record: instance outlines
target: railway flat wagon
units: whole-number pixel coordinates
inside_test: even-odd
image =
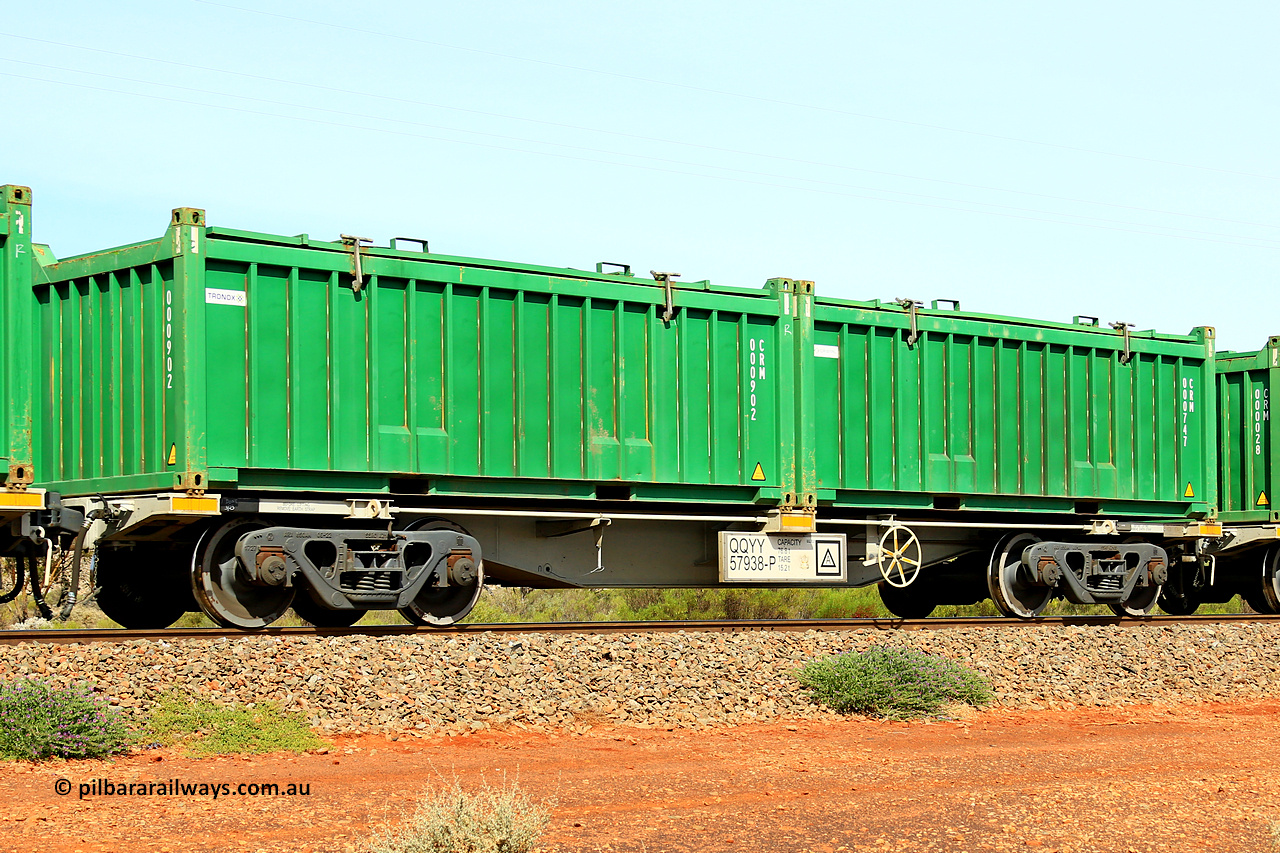
[[[1007,614],[1033,617],[1056,595],[1140,614],[1153,608],[1171,559],[1199,564],[1216,520],[1212,330],[1178,336],[970,314],[915,304],[818,299],[811,281],[774,277],[761,288],[723,287],[607,263],[580,270],[442,255],[403,237],[378,248],[353,235],[329,241],[210,227],[201,209],[178,208],[160,238],[63,260],[25,236],[36,264],[3,285],[28,318],[4,331],[30,341],[30,367],[15,371],[32,389],[32,477],[88,520],[87,544],[95,548],[99,604],[114,619],[132,627],[162,626],[197,608],[224,625],[261,628],[291,607],[315,625],[348,625],[369,609],[394,609],[416,623],[446,625],[465,616],[486,582],[534,587],[879,585],[889,607],[906,616],[948,601],[991,599]]]
[[[41,481],[72,497],[97,520],[99,603],[125,624],[166,624],[196,605],[225,625],[266,625],[291,605],[317,624],[353,620],[370,607],[398,608],[414,621],[442,624],[464,616],[483,584],[480,541],[427,508],[479,513],[469,525],[487,540],[483,564],[493,582],[571,586],[579,574],[609,582],[600,560],[605,525],[597,510],[542,517],[528,506],[592,506],[624,502],[663,508],[609,533],[622,567],[643,557],[658,569],[621,583],[701,583],[707,507],[751,521],[777,505],[794,503],[795,440],[789,393],[795,363],[793,281],[778,279],[751,290],[634,277],[626,267],[590,272],[428,254],[425,241],[374,249],[355,237],[329,242],[207,227],[203,211],[182,207],[159,239],[60,261],[39,246],[31,324],[39,330],[36,468]],[[664,524],[693,518],[698,522],[660,536]]]

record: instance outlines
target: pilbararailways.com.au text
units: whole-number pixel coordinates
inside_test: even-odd
[[[56,780],[54,786],[55,792],[60,796],[66,796],[77,790],[79,799],[93,798],[156,797],[212,798],[240,796],[246,797],[311,796],[311,782],[276,783],[272,782],[203,782],[178,779],[123,782],[114,782],[105,778],[96,778],[74,784],[64,777]]]

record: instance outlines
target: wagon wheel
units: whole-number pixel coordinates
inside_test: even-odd
[[[1246,590],[1244,597],[1249,606],[1258,613],[1272,615],[1280,614],[1280,547],[1274,546],[1265,551],[1262,558],[1262,569],[1260,581],[1255,588]]]
[[[913,586],[909,587],[898,587],[882,582],[877,585],[882,603],[893,615],[903,619],[922,619],[929,616],[938,605],[932,595],[933,590]]]
[[[1174,560],[1170,568],[1168,581],[1163,585],[1158,601],[1159,607],[1167,614],[1175,616],[1184,616],[1194,614],[1202,602],[1201,591],[1194,584],[1197,567]]]
[[[885,582],[893,587],[904,588],[910,586],[919,574],[922,562],[922,550],[917,536],[907,527],[895,524],[887,529],[879,541],[878,568]]]
[[[192,558],[191,575],[192,592],[201,609],[214,621],[225,627],[256,629],[265,627],[280,617],[292,604],[295,590],[292,586],[267,584],[255,581],[237,557],[235,551],[237,542],[246,534],[269,526],[259,521],[243,519],[210,528],[203,534],[197,544]]]
[[[1152,615],[1159,602],[1162,585],[1150,584],[1135,589],[1130,598],[1120,603],[1109,603],[1108,607],[1118,616],[1125,617],[1144,617]],[[1139,537],[1131,537],[1123,541],[1127,544],[1133,544],[1145,541]]]
[[[424,586],[410,605],[399,609],[400,614],[410,623],[421,626],[446,627],[461,621],[473,608],[483,590],[484,582],[483,560],[476,560],[475,580],[465,585],[440,587],[434,586]],[[423,518],[406,525],[406,530],[450,530],[466,534],[466,530],[457,524],[441,518]]]
[[[190,594],[186,588],[184,563],[186,552],[176,549],[149,547],[141,544],[133,548],[99,548],[96,555],[95,602],[105,615],[125,628],[137,630],[167,628],[183,616],[193,605]]]
[[[324,607],[318,604],[303,590],[294,595],[292,607],[297,616],[305,622],[316,628],[344,628],[352,626],[367,613],[368,609],[333,609]]]
[[[1108,607],[1118,616],[1143,617],[1152,615],[1160,601],[1161,585],[1149,584],[1144,587],[1138,587],[1130,597],[1121,603],[1108,603]]]
[[[1027,548],[1040,541],[1039,537],[1029,533],[1020,533],[1000,540],[993,550],[987,573],[988,590],[992,601],[1003,615],[1027,619],[1035,618],[1042,612],[1052,598],[1053,587],[1035,582],[1022,562],[1022,555]]]

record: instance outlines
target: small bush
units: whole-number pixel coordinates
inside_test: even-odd
[[[231,754],[288,751],[301,752],[324,745],[300,715],[287,713],[272,705],[264,703],[252,707],[223,707],[205,699],[192,699],[170,694],[160,698],[151,713],[147,728],[155,740],[162,743],[184,742],[188,751],[197,754]]]
[[[906,719],[939,715],[947,704],[962,703],[978,706],[989,703],[992,698],[990,687],[983,677],[963,666],[942,658],[911,650],[874,646],[863,652],[853,652],[810,662],[795,675],[813,698],[842,713],[857,713],[894,719]]]
[[[485,784],[475,793],[466,792],[455,781],[450,787],[427,794],[407,822],[399,828],[375,835],[370,844],[370,853],[527,853],[542,834],[550,820],[547,807],[533,801],[516,785],[495,789]]]
[[[131,741],[131,732],[122,716],[92,694],[88,687],[57,688],[38,681],[24,681],[0,687],[0,758],[35,761],[50,758],[76,759],[95,758],[126,751]]]

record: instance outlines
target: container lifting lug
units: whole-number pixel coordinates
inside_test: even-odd
[[[364,277],[360,250],[362,245],[372,245],[372,239],[343,234],[339,236],[343,244],[349,247],[353,254],[352,264],[353,292],[358,295],[364,287]]]
[[[419,238],[405,237],[392,237],[389,244],[392,250],[406,251],[399,248],[399,241],[410,242],[419,244],[419,252],[425,254],[430,253],[428,240]]]
[[[1121,364],[1129,364],[1133,354],[1131,349],[1129,329],[1133,327],[1133,324],[1121,321],[1110,323],[1112,328],[1120,332],[1123,337],[1123,351],[1119,359]]]
[[[918,322],[917,309],[922,306],[921,302],[907,298],[901,298],[894,301],[898,305],[907,310],[909,317],[909,333],[907,339],[907,343],[908,347],[913,347],[919,339]]]
[[[665,290],[665,305],[662,317],[664,323],[669,323],[674,314],[672,280],[673,278],[680,277],[679,273],[651,271],[651,274],[655,280],[663,283]]]

